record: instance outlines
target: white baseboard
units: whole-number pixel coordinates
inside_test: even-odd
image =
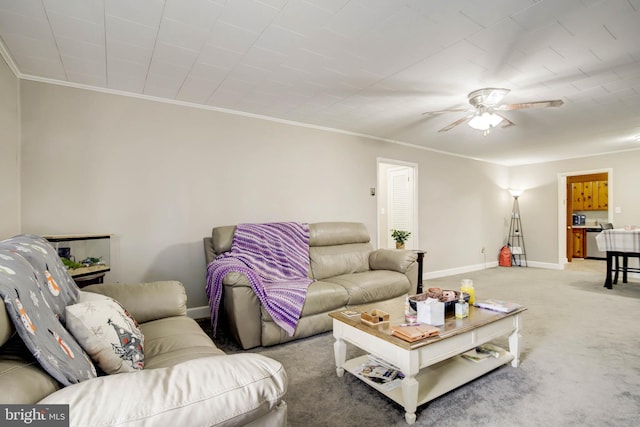
[[[455,275],[497,267],[499,262],[494,261],[492,262],[472,265],[443,270],[428,272],[423,274],[423,281],[426,280]],[[528,261],[526,266],[531,267],[559,270],[564,269],[564,266],[559,264],[548,263],[532,261]],[[519,268],[517,265],[511,268]]]
[[[431,279],[450,276],[460,274],[491,268],[498,266],[497,260],[492,262],[472,265],[460,267],[458,267],[451,269],[428,272],[423,274],[423,280]]]
[[[541,262],[531,261],[527,263],[529,267],[543,268],[544,269],[562,270],[564,269],[564,265],[559,264],[555,263],[547,263]]]
[[[187,311],[187,316],[192,318],[194,319],[209,318],[211,315],[209,306],[199,306],[201,307],[196,307],[188,308]]]

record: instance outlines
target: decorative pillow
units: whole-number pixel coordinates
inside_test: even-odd
[[[65,307],[65,313],[67,321],[66,326],[80,344],[103,371],[108,374],[112,374],[142,370],[144,366],[144,337],[137,323],[123,306],[111,298],[98,294],[80,291],[79,303]]]
[[[24,234],[13,237],[2,242],[2,247],[19,253],[33,268],[37,279],[43,292],[42,296],[46,302],[63,324],[65,323],[64,314],[64,309],[67,305],[76,303],[78,296],[79,288],[60,259],[54,247],[45,239],[40,236]]]
[[[83,381],[97,376],[94,365],[75,339],[62,325],[45,297],[49,291],[42,288],[48,286],[41,282],[33,266],[17,251],[10,244],[8,250],[3,240],[0,244],[0,294],[5,304],[6,310],[22,340],[46,372],[65,386]]]

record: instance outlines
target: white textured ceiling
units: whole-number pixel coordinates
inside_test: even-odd
[[[231,110],[356,133],[508,165],[537,162],[640,148],[640,0],[136,0],[0,0],[0,48],[21,78],[100,88]],[[487,137],[463,124],[443,134],[437,130],[466,115],[461,112],[424,117],[425,111],[467,107],[467,92],[484,87],[504,87],[512,90],[502,101],[512,103],[562,98],[563,107],[509,111],[504,113],[516,126],[494,129]]]

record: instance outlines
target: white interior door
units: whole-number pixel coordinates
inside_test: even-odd
[[[412,169],[407,167],[389,169],[388,176],[389,193],[388,202],[389,221],[390,229],[396,229],[413,231],[413,203],[412,190],[413,184],[412,173]],[[405,248],[412,249],[413,236],[410,236],[405,244]],[[394,248],[395,242],[389,235],[389,246]]]
[[[416,249],[414,242],[418,242],[417,205],[416,199],[417,189],[417,165],[401,162],[387,161],[378,159],[378,188],[380,189],[378,202],[379,248],[395,248],[395,242],[391,236],[391,229],[400,229],[410,231],[411,235],[405,244],[405,249]]]

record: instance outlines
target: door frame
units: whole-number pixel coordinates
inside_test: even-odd
[[[568,200],[567,181],[567,177],[572,176],[586,175],[600,173],[607,173],[608,177],[608,222],[613,223],[613,168],[603,168],[599,169],[558,173],[558,263],[562,266],[568,262],[567,251],[567,246],[568,234],[572,229],[572,224],[568,224],[570,215],[571,201]]]
[[[413,221],[413,228],[411,238],[415,248],[419,247],[419,233],[418,210],[418,163],[408,162],[392,159],[378,157],[376,160],[377,189],[381,189],[383,185],[386,185],[386,177],[381,176],[381,165],[388,165],[411,168],[413,171]],[[388,198],[380,196],[382,192],[378,191],[376,217],[377,233],[377,248],[381,248],[386,247],[386,237],[380,231],[382,224],[381,213],[382,209],[386,209]]]

